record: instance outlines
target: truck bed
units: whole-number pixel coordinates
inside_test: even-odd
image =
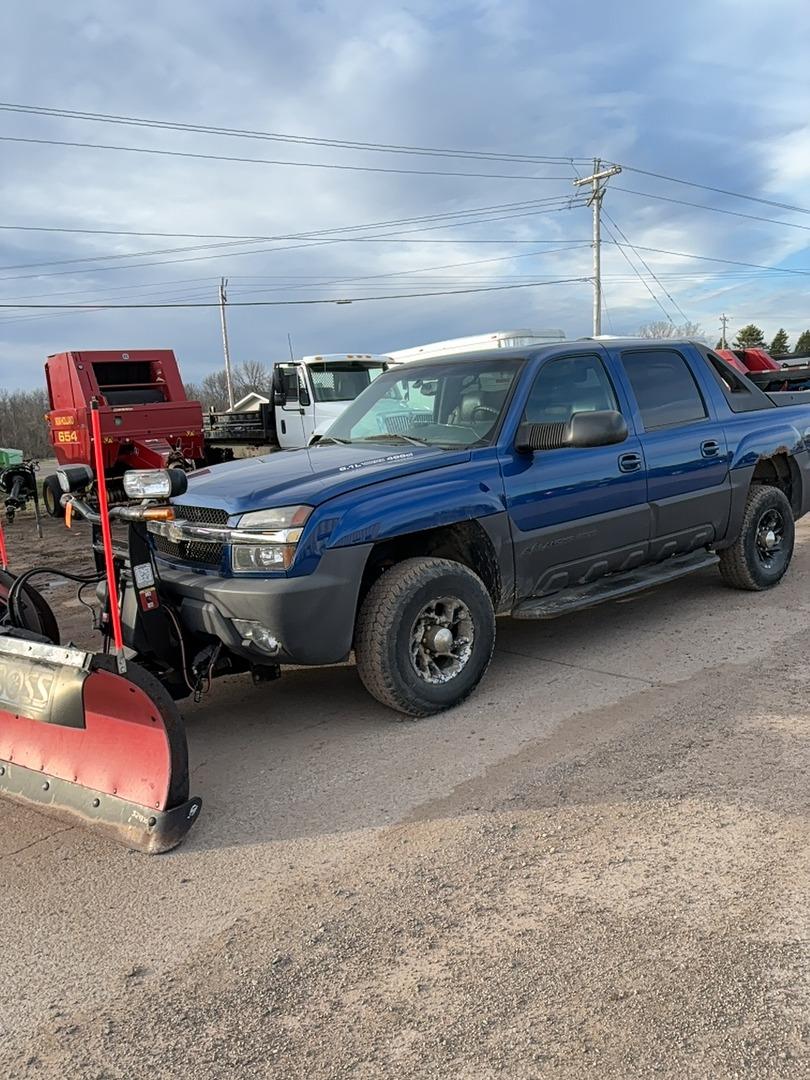
[[[260,446],[277,444],[277,438],[273,405],[261,405],[259,409],[243,412],[210,412],[204,415],[204,436],[207,443],[213,445],[247,445]]]

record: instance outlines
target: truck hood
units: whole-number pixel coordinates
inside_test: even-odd
[[[471,455],[468,450],[445,450],[396,442],[351,445],[319,444],[309,448],[276,452],[258,457],[242,459],[189,473],[187,492],[174,502],[180,515],[184,504],[224,509],[230,516],[278,506],[305,504],[315,506],[338,495],[395,477],[423,472],[468,461]]]

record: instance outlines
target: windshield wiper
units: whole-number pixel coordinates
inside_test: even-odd
[[[354,442],[377,441],[389,442],[397,440],[401,440],[414,445],[425,446],[432,446],[432,444],[426,440],[400,433],[392,433],[388,434],[382,434],[364,437]]]
[[[317,442],[313,444],[315,446],[327,443],[333,443],[341,445],[350,445],[352,440],[323,435]]]

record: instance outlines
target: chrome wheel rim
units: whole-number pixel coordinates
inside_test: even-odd
[[[784,543],[785,524],[783,516],[778,509],[769,509],[764,512],[757,523],[756,534],[756,549],[759,560],[766,568],[770,568],[781,556]]]
[[[426,604],[417,615],[410,632],[410,655],[412,666],[421,680],[434,685],[446,683],[459,675],[467,665],[472,654],[475,630],[472,617],[467,606],[456,597],[441,597]]]

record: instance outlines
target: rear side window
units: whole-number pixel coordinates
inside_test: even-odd
[[[687,423],[705,418],[707,414],[704,402],[697,384],[687,363],[681,355],[673,350],[655,350],[651,349],[623,353],[622,362],[640,410],[645,429],[649,431],[658,428]]]

